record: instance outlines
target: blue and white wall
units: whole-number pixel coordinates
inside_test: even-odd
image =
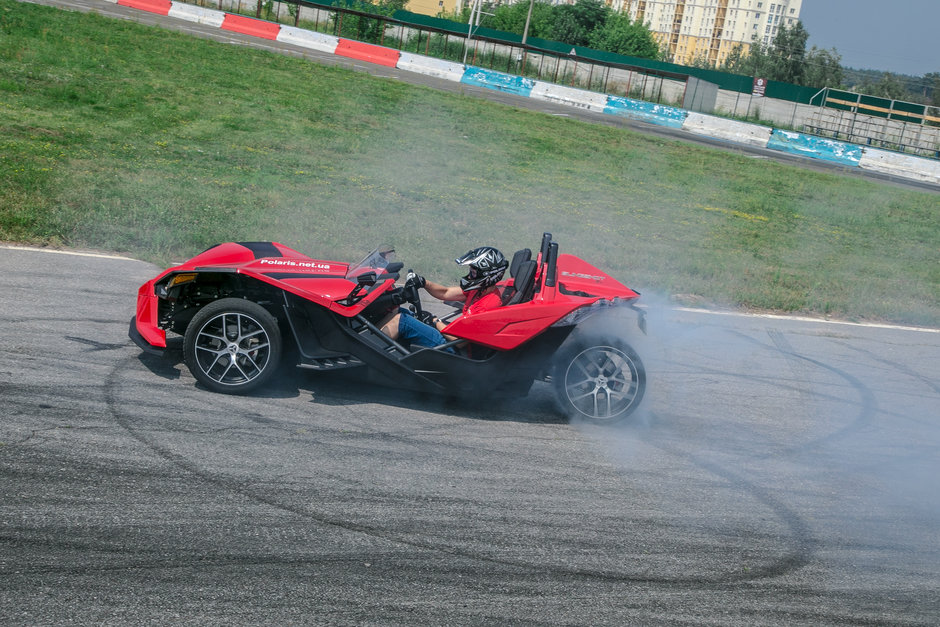
[[[675,107],[582,90],[486,69],[441,60],[291,27],[169,0],[110,0],[125,6],[299,46],[452,81],[621,117],[689,132],[693,134],[787,153],[933,184],[940,185],[940,161],[865,147],[850,143],[702,114]]]

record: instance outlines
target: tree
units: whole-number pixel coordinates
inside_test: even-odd
[[[529,2],[517,2],[509,5],[501,5],[496,8],[493,15],[487,17],[484,23],[489,28],[519,34],[523,34],[529,6]],[[554,14],[552,5],[542,1],[535,1],[532,7],[533,11],[530,22],[528,35],[534,37],[545,38],[550,37],[554,23]]]
[[[806,69],[806,45],[809,35],[800,20],[792,28],[781,24],[768,53],[770,73],[765,77],[777,81],[799,84],[804,84],[804,77]]]
[[[659,45],[648,28],[641,23],[631,21],[628,15],[611,12],[603,24],[592,31],[589,38],[589,45],[593,48],[614,53],[642,58],[655,59],[661,56]]]
[[[580,0],[575,4],[569,4],[555,6],[555,22],[551,38],[567,44],[578,46],[589,46],[591,33],[604,24],[608,16],[613,11],[600,0]]]
[[[810,87],[821,88],[825,87],[842,88],[845,80],[844,71],[841,64],[841,57],[834,48],[830,50],[823,50],[813,46],[806,56],[805,70],[803,84]]]
[[[763,45],[755,38],[748,52],[744,53],[741,46],[737,46],[733,49],[719,69],[723,71],[755,77],[772,78],[773,70],[769,48]]]
[[[533,10],[528,33],[530,37],[555,40],[573,46],[583,46],[614,53],[652,59],[661,59],[660,49],[652,33],[646,25],[639,22],[631,22],[628,16],[614,13],[602,0],[580,0],[575,4],[552,5],[543,0],[536,0],[532,6]],[[521,35],[524,31],[529,2],[518,2],[497,7],[492,15],[486,17],[483,23],[486,27]],[[454,18],[466,23],[469,19],[469,10],[465,8],[462,14]]]
[[[879,81],[875,82],[864,81],[857,86],[856,90],[860,93],[892,100],[896,100],[909,101],[913,99],[900,79],[895,75],[891,73],[885,73]]]
[[[933,72],[925,74],[923,77],[924,86],[924,97],[927,103],[936,107],[940,107],[940,72]]]
[[[724,71],[772,80],[820,88],[825,87],[842,87],[845,80],[844,72],[841,63],[841,57],[835,49],[823,50],[814,47],[807,53],[806,46],[809,35],[800,20],[793,27],[781,26],[772,44],[764,45],[756,38],[746,54],[740,46],[733,49],[719,69]]]

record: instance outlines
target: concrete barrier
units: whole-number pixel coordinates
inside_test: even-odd
[[[789,131],[774,129],[767,146],[768,148],[829,161],[852,167],[858,167],[862,154],[862,147],[856,145],[825,138]]]
[[[220,28],[224,20],[225,16],[224,12],[187,4],[180,2],[173,2],[170,10],[168,14],[171,17],[215,27]]]
[[[462,64],[445,61],[401,51],[400,56],[396,67],[403,70],[444,79],[454,82],[460,82],[465,72],[465,68]]]
[[[270,40],[276,40],[280,28],[279,24],[233,14],[226,14],[222,24],[221,29],[253,36]]]
[[[940,185],[940,162],[894,152],[870,148],[864,148],[859,164],[860,168],[871,171],[898,176]]]
[[[607,102],[604,113],[616,115],[671,128],[681,129],[688,112],[683,109],[621,97],[607,96]]]
[[[167,16],[169,12],[172,4],[170,0],[118,0],[116,4],[123,6]]]
[[[471,66],[468,66],[461,78],[462,83],[529,97],[536,81],[522,77]]]
[[[338,45],[339,39],[338,37],[317,32],[305,30],[290,26],[282,26],[277,36],[277,41],[294,45],[330,54],[334,53]]]
[[[694,134],[759,147],[766,147],[773,131],[771,127],[731,120],[694,112],[689,112],[683,124],[682,129]]]
[[[372,63],[388,67],[396,67],[398,62],[400,53],[396,49],[340,38],[337,46],[335,50],[336,55]]]
[[[934,184],[940,184],[940,161],[916,156],[869,148],[845,142],[700,114],[683,109],[562,86],[495,71],[443,61],[379,46],[341,39],[327,35],[169,0],[105,0],[121,5],[269,39],[450,80],[589,110],[593,110],[739,143],[768,148]]]
[[[607,104],[607,95],[575,88],[567,87],[541,81],[536,81],[530,93],[531,98],[593,111],[603,112]]]

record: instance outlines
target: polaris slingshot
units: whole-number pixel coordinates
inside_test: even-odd
[[[210,390],[223,393],[246,393],[268,382],[284,361],[315,370],[365,368],[370,382],[455,397],[488,398],[526,395],[535,380],[549,380],[564,414],[606,424],[624,418],[635,410],[643,397],[647,376],[639,356],[622,336],[626,322],[618,315],[615,334],[611,325],[587,324],[593,314],[629,308],[636,312],[637,325],[645,332],[643,312],[634,306],[639,294],[576,256],[559,253],[558,245],[547,232],[534,256],[528,248],[518,251],[511,260],[509,277],[498,283],[504,306],[472,315],[462,315],[459,309],[445,317],[444,334],[455,339],[434,348],[403,344],[383,334],[377,324],[403,304],[420,315],[423,307],[411,272],[398,284],[404,264],[395,260],[393,248],[381,245],[356,264],[317,260],[275,242],[224,243],[213,247],[180,265],[170,268],[140,287],[128,335],[146,352],[161,354],[167,350],[167,331],[182,336],[183,360],[197,381]]]

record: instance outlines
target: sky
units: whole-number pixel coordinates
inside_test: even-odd
[[[810,35],[807,48],[814,46],[825,49],[835,48],[842,57],[842,66],[858,69],[872,69],[919,76],[931,72],[940,72],[940,0],[803,0],[800,15],[803,25]]]

